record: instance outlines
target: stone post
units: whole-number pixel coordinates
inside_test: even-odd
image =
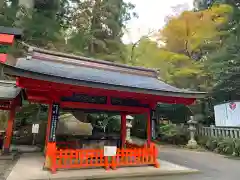
[[[131,142],[132,141],[131,137],[131,133],[132,123],[133,117],[129,115],[127,115],[126,118],[127,122],[126,120],[126,141]]]
[[[190,116],[190,119],[187,123],[189,124],[189,128],[188,129],[190,133],[190,140],[188,142],[187,147],[193,149],[197,148],[198,146],[196,141],[195,138],[196,127],[194,126],[198,123],[195,121],[194,122],[193,116]]]

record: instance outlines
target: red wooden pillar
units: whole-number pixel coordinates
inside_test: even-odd
[[[49,105],[48,120],[47,132],[46,147],[46,157],[44,167],[48,169],[51,169],[52,172],[56,172],[56,131],[59,115],[60,107],[58,103],[52,103]]]
[[[11,140],[12,139],[13,127],[15,115],[15,107],[12,107],[10,110],[8,123],[7,124],[6,137],[4,141],[4,153],[8,153],[10,148]]]
[[[121,114],[121,147],[123,148],[125,144],[126,140],[126,114],[122,113]]]
[[[151,125],[151,112],[150,109],[147,113],[147,144],[150,145],[151,141],[151,128],[152,130]]]

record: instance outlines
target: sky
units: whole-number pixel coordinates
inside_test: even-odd
[[[136,6],[135,8],[135,12],[137,13],[139,17],[133,19],[128,22],[126,31],[123,37],[123,42],[126,43],[133,43],[137,41],[138,41],[141,36],[148,35],[150,31],[151,32],[156,31],[160,29],[164,26],[166,16],[167,16],[175,12],[176,12],[173,7],[180,4],[184,4],[184,8],[189,9],[193,8],[193,0],[125,0],[125,2],[130,2]]]

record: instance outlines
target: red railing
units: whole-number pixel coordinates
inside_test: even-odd
[[[117,148],[116,156],[108,157],[104,156],[104,149],[56,149],[56,152],[52,156],[51,170],[54,172],[59,169],[68,169],[85,168],[102,167],[106,169],[112,168],[113,169],[124,166],[152,165],[159,167],[157,159],[157,155],[158,153],[157,148],[152,142],[149,146],[146,145],[137,147],[130,143],[128,143],[129,148],[123,149]]]
[[[95,150],[96,149],[80,149],[76,150],[72,149],[66,149],[64,150],[57,150],[55,157],[55,169],[63,169],[82,168],[101,167],[105,167],[107,170],[109,166],[106,162],[106,158],[108,157],[104,157],[104,153],[103,150],[99,149]]]

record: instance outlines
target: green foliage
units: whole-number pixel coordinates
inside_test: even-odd
[[[240,156],[240,141],[239,139],[231,138],[224,138],[210,137],[212,138],[206,137],[201,137],[201,136],[197,138],[198,144],[203,147],[204,147],[209,150],[212,151],[222,154],[229,155]]]
[[[89,119],[93,127],[101,131],[109,133],[117,132],[119,133],[121,129],[121,120],[120,116],[112,113],[92,113],[88,115],[88,119]]]
[[[239,58],[240,53],[239,50],[239,41],[240,35],[239,16],[240,12],[239,9],[235,9],[233,19],[230,27],[231,33],[224,41],[224,43],[221,48],[210,54],[207,57],[206,65],[212,73],[214,88],[213,86],[212,94],[215,103],[231,100],[239,100],[240,98],[239,86],[240,84],[238,76],[239,74],[239,68],[240,63]]]
[[[120,116],[113,116],[109,118],[109,121],[107,127],[107,131],[111,133],[111,132],[115,132],[120,133],[121,131],[121,120]]]
[[[6,111],[0,111],[0,130],[4,130],[6,128],[8,119],[8,114],[10,114]]]
[[[219,138],[209,138],[206,143],[206,148],[209,150],[214,151],[218,146]]]
[[[131,19],[135,14],[131,14],[130,12],[134,7],[132,4],[123,2],[123,0],[115,0],[111,1],[105,0],[94,0],[94,4],[92,1],[78,1],[73,9],[72,13],[70,14],[73,24],[75,28],[72,32],[68,41],[71,48],[74,52],[81,52],[85,55],[100,58],[111,61],[116,61],[125,62],[125,49],[124,45],[121,40],[123,33],[123,29],[127,21]]]
[[[17,112],[16,115],[15,123],[17,127],[22,126],[28,125],[34,123],[34,122],[47,121],[48,117],[48,112],[47,114],[48,107],[44,105],[36,104],[30,104],[27,102],[23,102],[23,105],[20,111]]]
[[[197,142],[198,142],[198,145],[202,147],[206,147],[207,141],[208,143],[209,138],[205,136],[197,136],[195,137]]]
[[[135,115],[133,116],[134,118],[132,122],[131,134],[134,136],[137,136],[135,137],[146,139],[147,135],[147,120],[146,115]]]
[[[232,155],[234,151],[234,139],[226,138],[219,142],[218,143],[216,151],[222,154]]]
[[[79,55],[83,55],[100,58],[111,61],[126,62],[126,50],[124,45],[121,40],[126,23],[126,22],[137,15],[132,10],[134,9],[134,5],[130,3],[126,3],[121,0],[114,0],[110,1],[106,0],[58,0],[54,0],[34,1],[34,9],[29,9],[24,6],[18,7],[18,1],[11,0],[10,2],[2,2],[3,5],[0,9],[0,19],[1,25],[8,26],[16,26],[22,28],[24,31],[24,41],[30,44],[40,47],[61,51],[74,53]]]
[[[224,5],[224,3],[230,5],[232,9],[231,17],[228,19],[228,23],[224,24],[224,26],[219,30],[226,32],[224,36],[220,36],[221,38],[221,43],[219,47],[211,51],[207,48],[208,54],[204,58],[205,69],[209,72],[211,72],[212,81],[211,83],[212,97],[213,103],[221,103],[225,101],[234,100],[240,100],[239,84],[240,84],[238,79],[239,71],[238,67],[239,65],[239,48],[240,28],[239,23],[240,18],[239,1],[235,0],[212,0],[210,4],[207,5],[208,0],[199,1],[201,0],[195,0],[196,4],[196,8],[199,10],[203,10],[209,8],[210,11],[217,4],[220,6]]]
[[[169,124],[165,125],[160,125],[158,132],[160,141],[163,142],[176,145],[185,145],[187,142],[188,138],[188,134],[182,131],[181,128],[178,127],[174,124]]]
[[[193,115],[192,114],[191,111],[187,106],[179,104],[158,104],[158,106],[156,108],[156,113],[161,115],[163,117],[168,119],[173,123],[179,124],[180,123],[185,123],[189,120],[189,116]]]

